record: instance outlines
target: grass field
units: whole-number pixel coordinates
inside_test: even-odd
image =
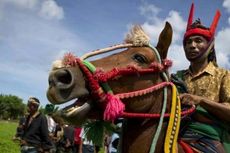
[[[20,153],[20,151],[19,144],[16,142],[12,141],[12,139],[16,132],[16,128],[18,123],[17,122],[13,122],[5,121],[0,120],[0,153]],[[99,153],[104,153],[104,149],[103,151],[102,147]]]
[[[18,143],[12,141],[13,136],[15,135],[17,124],[17,122],[1,121],[0,122],[0,153],[18,153],[20,152],[19,145]]]

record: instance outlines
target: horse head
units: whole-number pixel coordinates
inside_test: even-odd
[[[50,102],[54,104],[60,104],[68,102],[71,100],[78,99],[78,101],[64,109],[63,114],[66,118],[71,119],[72,117],[74,121],[83,120],[86,116],[91,117],[90,113],[91,114],[100,118],[102,117],[101,111],[103,111],[101,107],[102,103],[91,94],[96,91],[91,91],[88,78],[87,78],[79,65],[75,64],[74,66],[64,64],[64,60],[71,60],[69,59],[64,59],[63,61],[54,61],[52,70],[49,75],[49,87],[47,92],[47,96]],[[114,71],[121,69],[129,68],[134,70],[137,69],[149,68],[153,63],[158,61],[156,53],[154,53],[153,49],[149,47],[149,38],[139,26],[135,26],[127,36],[124,45],[120,44],[121,48],[128,48],[125,50],[107,57],[96,60],[91,62],[97,70],[102,71],[106,73],[112,70]],[[158,72],[144,75],[140,74],[138,71],[132,75],[124,76],[117,76],[109,81],[108,79],[108,84],[112,90],[114,94],[123,93],[139,90],[153,85],[160,81],[161,79]],[[167,22],[163,30],[160,35],[156,48],[158,50],[161,60],[166,58],[168,49],[171,42],[172,36],[172,30],[171,25]],[[134,102],[132,98],[132,103],[125,99],[125,106],[127,110],[135,112],[145,112],[150,110],[153,105],[150,103],[139,103],[140,99],[135,101]],[[119,48],[119,45],[114,45],[109,48]],[[105,48],[107,49],[110,51],[111,49]],[[81,58],[84,59],[85,57]]]

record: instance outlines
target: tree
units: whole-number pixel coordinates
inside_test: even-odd
[[[26,109],[26,105],[24,104],[22,99],[16,96],[12,95],[8,95],[0,94],[0,118],[4,119],[8,119],[8,118],[12,119],[16,119],[20,116],[23,116],[25,113]]]

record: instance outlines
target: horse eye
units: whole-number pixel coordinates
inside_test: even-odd
[[[134,60],[140,63],[147,63],[147,60],[145,56],[141,54],[135,54],[133,57]]]

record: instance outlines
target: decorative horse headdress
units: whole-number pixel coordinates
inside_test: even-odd
[[[187,24],[187,28],[185,33],[184,36],[184,40],[190,36],[195,35],[199,35],[203,36],[209,40],[210,40],[214,37],[216,28],[221,14],[219,10],[217,10],[212,23],[210,27],[208,28],[204,27],[200,22],[198,19],[198,21],[193,23],[194,7],[194,3],[192,3],[189,16]],[[195,23],[197,26],[194,26]],[[199,25],[197,25],[198,23]]]

